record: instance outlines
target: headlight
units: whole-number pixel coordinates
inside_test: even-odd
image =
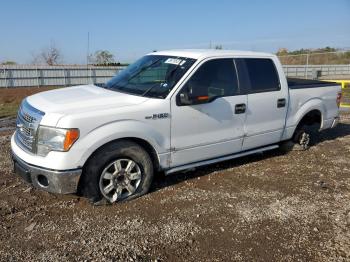
[[[37,141],[37,154],[42,156],[46,156],[50,151],[68,151],[70,148],[79,137],[79,129],[66,129],[49,127],[43,126],[39,126]]]

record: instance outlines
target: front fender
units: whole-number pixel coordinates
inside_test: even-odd
[[[170,145],[169,134],[163,134],[154,128],[149,124],[140,121],[134,120],[119,120],[121,121],[112,122],[96,128],[92,130],[83,137],[77,141],[80,141],[73,146],[76,151],[84,152],[81,157],[79,165],[83,166],[86,161],[91,155],[95,151],[102,146],[110,142],[118,139],[127,138],[138,138],[144,140],[150,144],[155,150],[158,155],[166,152]]]

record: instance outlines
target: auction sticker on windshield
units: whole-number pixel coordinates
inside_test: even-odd
[[[164,63],[179,65],[182,65],[187,61],[179,59],[175,58],[168,58]]]

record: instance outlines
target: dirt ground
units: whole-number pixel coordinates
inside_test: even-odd
[[[7,117],[15,116],[17,112],[20,102],[26,97],[36,93],[54,89],[53,87],[42,87],[38,88],[32,87],[25,87],[21,88],[0,88],[0,118]]]
[[[14,124],[12,119],[0,120],[0,237],[0,261],[192,261],[350,261],[350,114],[343,114],[341,124],[335,129],[322,132],[317,145],[305,152],[290,152],[284,155],[277,150],[205,167],[189,172],[156,179],[151,193],[133,201],[107,206],[93,206],[85,199],[70,195],[55,195],[33,189],[13,175],[9,154],[10,131],[7,126]]]

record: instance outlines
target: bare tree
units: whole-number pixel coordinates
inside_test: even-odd
[[[40,55],[45,63],[49,65],[56,65],[61,61],[62,55],[60,50],[56,47],[54,43],[51,43],[49,47],[43,50],[42,51]]]
[[[32,63],[35,64],[39,64],[56,65],[60,63],[62,59],[62,54],[59,48],[57,48],[54,42],[51,42],[50,46],[46,48],[43,48],[39,54],[34,54],[33,57]]]
[[[114,55],[110,52],[107,50],[99,50],[97,51],[96,51],[93,57],[92,61],[96,64],[106,64],[113,63],[115,62]]]

